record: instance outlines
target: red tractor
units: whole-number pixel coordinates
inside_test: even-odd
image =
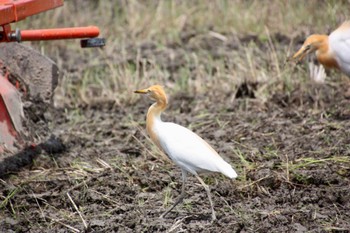
[[[0,177],[5,173],[10,171],[11,158],[15,155],[20,156],[25,156],[22,152],[31,148],[31,151],[36,151],[45,145],[31,137],[31,128],[35,121],[29,121],[25,108],[30,100],[32,104],[36,104],[47,107],[51,104],[53,92],[58,82],[58,69],[56,65],[52,60],[29,47],[18,42],[27,41],[50,40],[82,38],[81,43],[81,47],[100,47],[104,46],[105,42],[103,38],[96,38],[99,34],[99,29],[94,26],[69,28],[51,29],[21,30],[17,29],[13,30],[10,24],[24,19],[29,16],[62,6],[64,0],[0,0],[0,31],[0,56]],[[44,114],[45,108],[44,107],[33,114]],[[1,164],[5,159],[7,165]]]

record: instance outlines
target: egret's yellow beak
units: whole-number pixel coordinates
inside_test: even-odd
[[[134,91],[134,93],[141,94],[147,94],[148,93],[148,89],[142,89]]]
[[[307,54],[311,52],[310,48],[308,47],[302,46],[293,56],[288,59],[289,60],[297,60],[299,62],[304,59],[304,58]]]

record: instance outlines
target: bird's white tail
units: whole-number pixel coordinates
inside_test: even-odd
[[[237,178],[237,176],[238,176],[236,172],[232,167],[231,165],[224,161],[222,161],[226,164],[224,166],[220,166],[220,172],[222,173],[226,176],[232,179]]]

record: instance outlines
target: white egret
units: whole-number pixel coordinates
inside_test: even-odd
[[[163,122],[161,119],[161,113],[166,109],[168,102],[167,97],[161,85],[155,85],[148,88],[135,91],[135,93],[141,94],[145,94],[156,102],[152,104],[147,113],[146,126],[147,131],[153,142],[168,155],[171,160],[181,168],[182,174],[182,188],[180,196],[170,208],[160,216],[163,217],[171,211],[175,206],[181,202],[185,196],[185,184],[188,172],[194,175],[205,189],[210,203],[213,221],[216,217],[210,193],[210,189],[198,175],[201,172],[216,172],[221,173],[230,178],[236,178],[237,174],[230,164],[224,161],[218,154],[209,144],[196,134],[190,130],[177,124],[169,122]]]

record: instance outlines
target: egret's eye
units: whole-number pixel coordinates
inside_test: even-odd
[[[311,47],[311,45],[307,45],[305,48],[305,51],[309,50]]]

